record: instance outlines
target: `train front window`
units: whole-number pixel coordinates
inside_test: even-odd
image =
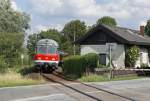
[[[56,48],[53,46],[49,46],[48,49],[48,54],[55,54],[56,52]]]
[[[38,46],[37,49],[37,53],[44,54],[48,53],[47,52],[47,47],[45,46]]]

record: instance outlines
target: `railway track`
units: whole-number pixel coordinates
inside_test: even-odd
[[[96,86],[85,83],[80,82],[76,80],[72,80],[69,78],[67,78],[60,73],[59,72],[55,72],[51,74],[45,74],[43,73],[41,74],[47,81],[59,84],[60,85],[60,86],[54,86],[56,89],[60,89],[60,92],[61,90],[64,94],[65,93],[71,97],[72,97],[78,101],[82,101],[84,100],[79,98],[81,97],[75,95],[82,94],[82,96],[86,96],[86,98],[89,98],[85,100],[88,101],[102,101],[101,99],[92,95],[92,93],[101,94],[101,93],[104,94],[108,94],[108,95],[122,99],[126,101],[137,101],[133,99],[119,94],[103,89],[96,87]],[[68,93],[68,91],[63,89],[60,87],[61,86],[62,86],[73,91],[75,92],[73,93]],[[80,85],[81,87],[76,86],[76,85]]]

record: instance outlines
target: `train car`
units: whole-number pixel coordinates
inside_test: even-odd
[[[51,39],[41,39],[43,40],[39,40],[36,45],[36,53],[34,57],[35,65],[37,67],[41,69],[45,69],[43,70],[47,69],[49,71],[53,71],[58,68],[58,65],[60,60],[60,56],[58,50],[59,45],[58,44],[57,42]]]

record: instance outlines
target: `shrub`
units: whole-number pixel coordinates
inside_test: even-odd
[[[93,71],[94,69],[94,68],[98,67],[99,63],[99,56],[97,54],[93,53],[88,53],[90,54],[87,54],[83,56],[85,59],[86,63],[86,67],[91,68],[89,69]]]
[[[75,74],[79,76],[81,76],[84,71],[85,71],[85,66],[86,68],[85,63],[86,65],[85,59],[81,56],[77,56],[79,55],[75,56],[71,56],[64,59],[63,69],[64,73],[69,74]]]
[[[140,67],[144,69],[149,69],[150,68],[148,64],[143,64],[145,63],[141,64],[141,66]]]
[[[3,57],[0,56],[0,71],[1,73],[5,72],[8,67],[8,66],[5,61]]]
[[[125,63],[127,67],[134,67],[137,60],[138,60],[139,54],[139,48],[137,46],[133,46],[131,47],[127,50],[126,55]]]
[[[95,70],[93,69],[96,68],[98,65],[99,56],[97,54],[91,53],[83,56],[75,55],[77,56],[71,56],[64,59],[64,63],[62,69],[63,67],[63,72],[66,74],[74,74],[80,76],[82,76],[85,72],[87,67],[88,68],[91,70]]]

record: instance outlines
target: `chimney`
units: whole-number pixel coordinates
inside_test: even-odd
[[[140,35],[143,36],[144,36],[145,28],[144,26],[140,26]]]

